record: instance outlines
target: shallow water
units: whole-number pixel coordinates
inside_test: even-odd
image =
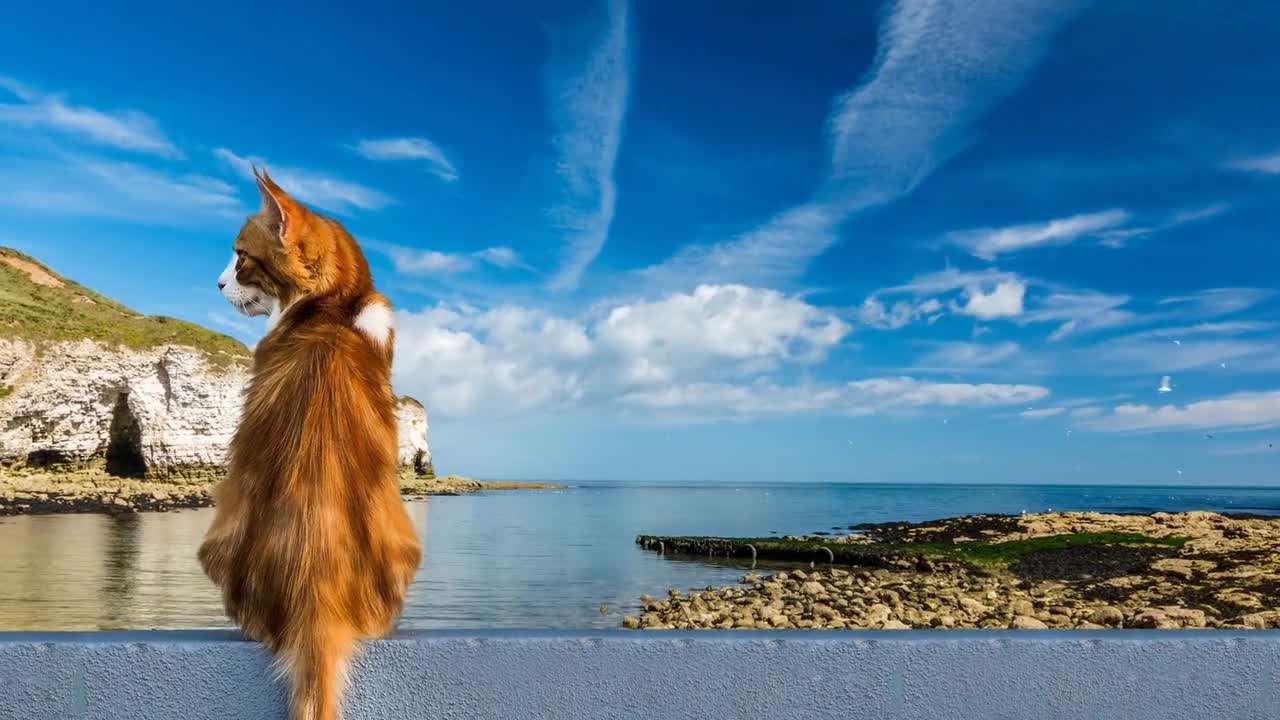
[[[1154,511],[1207,510],[1280,514],[1280,488],[1206,488],[774,484],[675,486],[594,484],[562,490],[489,492],[409,503],[410,514],[423,539],[424,563],[412,587],[401,625],[407,628],[574,628],[618,626],[622,613],[635,612],[639,594],[735,582],[747,565],[712,564],[692,559],[663,558],[634,546],[636,534],[764,535],[810,532],[865,522],[930,519],[968,513],[1067,510]],[[126,516],[72,515],[0,518],[0,630],[160,628],[226,627],[216,591],[201,572],[194,555],[213,512],[206,510]]]

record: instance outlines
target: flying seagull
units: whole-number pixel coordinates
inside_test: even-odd
[[[1171,380],[1171,376],[1165,375],[1167,376],[1162,376],[1160,385],[1158,388],[1158,392],[1163,393],[1167,393],[1172,391]]]

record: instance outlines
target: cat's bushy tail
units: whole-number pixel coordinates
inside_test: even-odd
[[[289,720],[338,720],[347,678],[348,663],[355,646],[354,634],[346,624],[329,622],[309,622],[297,626],[289,636],[284,638],[277,655],[277,663],[280,673],[287,682],[290,694],[290,707]]]

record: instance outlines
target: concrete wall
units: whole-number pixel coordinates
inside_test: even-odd
[[[457,632],[410,634],[370,644],[355,664],[346,719],[521,720],[700,719],[831,720],[1096,718],[1100,720],[1213,720],[1280,718],[1280,634],[1174,631],[872,632],[592,633],[513,633]],[[270,677],[264,652],[221,631],[158,633],[0,634],[0,720],[282,719],[282,695]]]

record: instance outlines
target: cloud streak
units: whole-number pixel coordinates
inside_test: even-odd
[[[555,291],[575,290],[581,277],[606,244],[617,201],[614,167],[621,142],[629,90],[628,49],[628,7],[625,0],[604,0],[602,27],[591,28],[591,38],[583,39],[583,27],[565,25],[552,30],[552,56],[547,75],[548,95],[556,134],[552,141],[556,152],[556,169],[560,182],[560,201],[549,213],[565,239],[560,265],[549,285]]]
[[[0,103],[0,123],[28,129],[52,132],[91,144],[168,158],[180,157],[181,153],[154,119],[144,113],[133,110],[108,111],[70,103],[62,95],[43,93],[27,87],[10,78],[0,78],[0,87],[14,97],[18,102]]]
[[[351,146],[354,151],[367,159],[381,161],[424,161],[429,171],[440,179],[450,183],[458,181],[459,177],[457,169],[438,145],[428,139],[419,137],[402,137],[398,138],[364,139]]]
[[[222,180],[198,174],[173,173],[130,162],[106,159],[72,153],[62,153],[49,157],[28,160],[11,158],[0,170],[0,206],[16,207],[28,211],[80,217],[104,218],[157,226],[206,227],[211,220],[225,220],[243,217],[245,211],[234,188]]]
[[[1233,429],[1240,430],[1270,428],[1280,425],[1280,390],[1258,392],[1242,392],[1223,397],[1193,402],[1183,406],[1171,405],[1156,406],[1141,404],[1125,404],[1117,406],[1107,413],[1084,419],[1078,426],[1093,430],[1112,432],[1151,432],[1220,429]]]
[[[504,246],[496,246],[469,253],[447,253],[429,249],[413,248],[393,244],[365,241],[365,245],[386,255],[398,272],[414,275],[443,274],[458,273],[475,269],[478,262],[502,269],[518,268],[526,270],[530,269],[515,250]]]
[[[1077,240],[1126,223],[1130,216],[1128,212],[1118,209],[1076,215],[1042,222],[1021,224],[997,228],[983,228],[952,232],[947,235],[947,241],[966,249],[976,257],[990,261],[995,260],[999,255],[1013,253],[1031,248],[1066,245]]]
[[[865,80],[854,90],[836,99],[827,123],[831,152],[830,170],[807,203],[779,213],[759,228],[717,245],[686,247],[664,263],[644,269],[640,275],[652,283],[675,286],[696,277],[706,281],[774,284],[798,277],[812,260],[836,242],[838,226],[852,214],[893,201],[905,195],[970,142],[974,122],[1015,91],[1040,60],[1055,31],[1075,13],[1081,2],[1030,0],[901,0],[893,4],[881,25],[877,58]]]

